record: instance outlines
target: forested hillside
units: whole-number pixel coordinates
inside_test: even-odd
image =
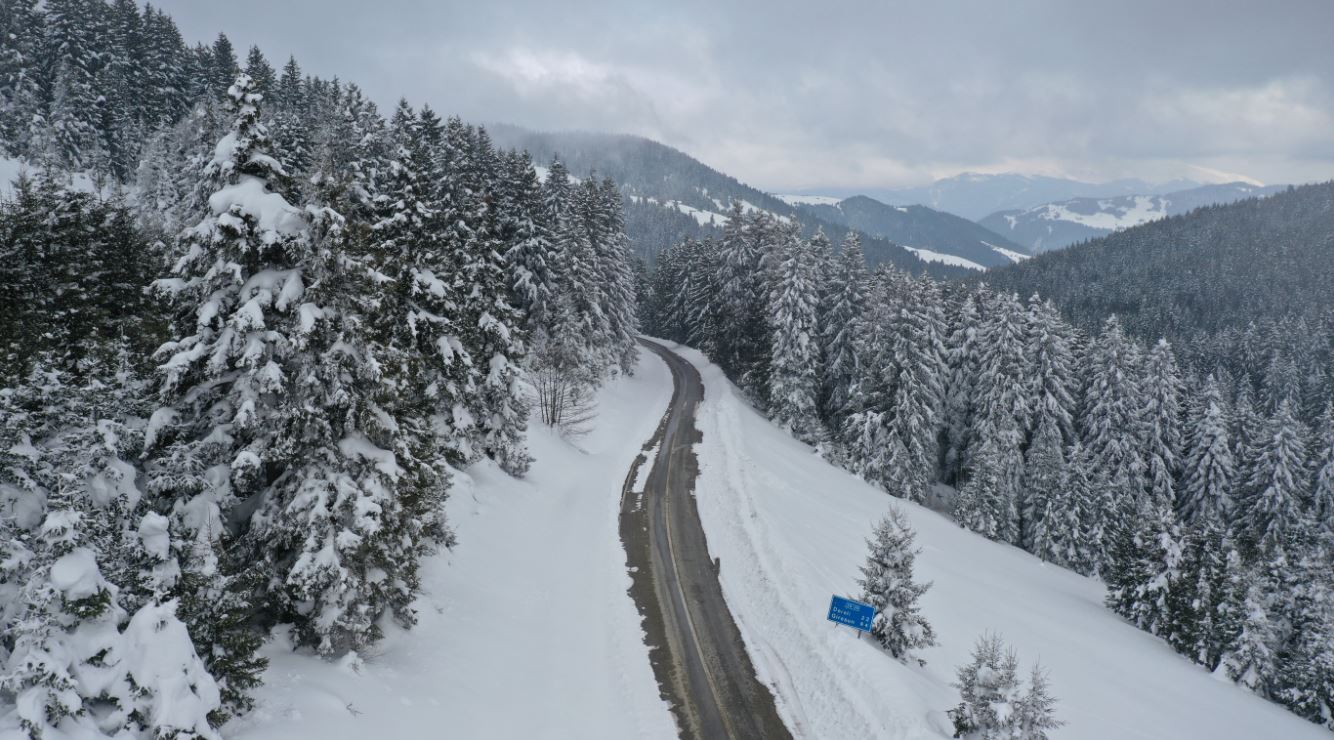
[[[504,125],[492,127],[499,143],[530,152],[537,162],[560,158],[572,174],[594,172],[618,182],[625,191],[627,232],[638,256],[651,263],[661,250],[684,239],[716,238],[733,216],[734,207],[745,213],[760,211],[779,221],[795,221],[806,238],[821,230],[837,244],[843,240],[850,226],[797,209],[780,199],[742,183],[670,147],[640,137],[592,133],[538,132]],[[951,265],[924,261],[892,240],[864,234],[860,235],[867,261],[874,266],[885,262],[915,273],[925,271],[942,278],[963,276],[968,270]]]
[[[990,272],[985,279],[993,287],[1026,295],[1038,291],[1050,298],[1073,323],[1089,331],[1115,313],[1129,332],[1148,341],[1164,336],[1173,342],[1185,364],[1198,373],[1215,373],[1224,384],[1249,397],[1262,396],[1271,406],[1277,395],[1290,395],[1299,401],[1294,411],[1308,424],[1314,424],[1334,390],[1330,369],[1334,353],[1334,227],[1334,182],[1293,188],[1273,196],[1204,209],[1144,225],[1056,253],[1045,254],[1013,267]]]
[[[272,627],[284,626],[297,644],[328,656],[369,647],[388,620],[411,626],[422,558],[453,541],[442,505],[457,467],[488,458],[513,475],[523,475],[531,460],[524,437],[531,413],[556,426],[605,378],[634,367],[637,326],[635,286],[617,186],[609,181],[573,181],[554,163],[543,184],[527,154],[494,148],[485,130],[402,101],[386,119],[355,85],[304,75],[293,58],[277,72],[257,48],[240,61],[224,35],[209,46],[187,46],[169,17],[126,0],[4,2],[0,28],[0,116],[6,152],[29,163],[0,209],[0,732],[42,737],[214,737],[227,717],[249,710],[265,664],[256,651]],[[69,186],[77,174],[98,184],[92,194]]]
[[[1106,605],[1187,657],[1313,721],[1329,725],[1334,695],[1334,604],[1329,564],[1334,548],[1334,407],[1328,387],[1314,393],[1288,370],[1266,372],[1268,356],[1244,359],[1241,373],[1206,365],[1182,367],[1168,340],[1136,341],[1116,316],[1099,316],[1097,333],[1080,329],[1026,285],[1024,295],[980,284],[946,285],[888,268],[867,272],[854,238],[836,254],[826,239],[802,240],[794,229],[761,216],[729,225],[721,242],[684,242],[663,255],[647,290],[644,317],[650,332],[702,349],[778,425],[890,494],[945,509],[964,527],[1106,583]],[[1326,247],[1329,232],[1314,229],[1329,188],[1322,185],[1274,199],[1301,225],[1272,230],[1281,261]],[[1114,249],[1129,232],[1098,245],[1033,260],[1075,266],[1087,250],[1101,248],[1121,262],[1082,274],[1115,284],[1148,254]],[[1176,273],[1180,290],[1211,290],[1188,272]],[[1098,285],[1059,284],[1058,296],[1098,291]],[[1272,232],[1253,223],[1242,232],[1259,241]],[[1316,398],[1325,404],[1311,421],[1304,410]],[[1188,219],[1172,219],[1145,229],[1173,228]],[[1093,323],[1092,306],[1079,316]]]
[[[826,220],[842,224],[866,234],[889,239],[905,246],[958,257],[985,268],[1009,265],[1028,256],[1027,249],[992,231],[966,219],[920,205],[904,206],[890,206],[865,196],[854,196],[833,204],[813,203],[797,205],[798,209],[811,212]]]

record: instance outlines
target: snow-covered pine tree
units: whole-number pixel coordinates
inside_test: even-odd
[[[809,245],[800,239],[795,226],[784,227],[777,281],[771,295],[772,347],[772,373],[769,412],[775,422],[801,440],[813,443],[819,441],[823,435],[816,405],[819,387],[817,362],[819,353],[817,314],[818,290],[814,261]]]
[[[825,367],[821,406],[824,419],[831,429],[841,429],[847,414],[852,385],[858,372],[857,337],[855,333],[865,308],[867,275],[865,260],[859,237],[855,231],[850,231],[844,240],[833,271],[833,282],[829,289],[829,305],[823,316],[821,335]]]
[[[1232,524],[1235,535],[1250,556],[1271,556],[1285,545],[1289,537],[1304,532],[1309,525],[1305,506],[1308,496],[1310,478],[1307,457],[1307,429],[1295,416],[1291,402],[1285,398],[1263,428],[1255,447],[1255,461],[1237,499]]]
[[[599,274],[603,286],[603,312],[607,319],[607,349],[611,363],[626,375],[632,373],[638,358],[637,336],[639,328],[636,310],[637,304],[628,240],[625,233],[621,192],[612,180],[604,178],[598,186],[599,238],[596,243],[596,254]]]
[[[527,349],[521,318],[509,302],[500,217],[494,206],[494,180],[499,162],[484,130],[471,128],[455,117],[447,122],[443,148],[445,161],[437,164],[440,233],[445,237],[444,252],[455,261],[451,273],[457,286],[459,337],[474,364],[473,390],[464,397],[474,423],[475,451],[496,460],[502,468],[513,475],[523,475],[531,461],[524,440],[529,408],[521,390],[523,371]],[[423,110],[423,128],[430,125]]]
[[[969,467],[968,449],[972,443],[971,431],[976,408],[975,389],[980,371],[980,303],[982,295],[979,291],[965,296],[954,318],[952,331],[947,342],[947,359],[950,375],[947,385],[944,418],[947,444],[944,459],[943,481],[956,486],[962,478],[964,470]]]
[[[766,319],[765,281],[760,271],[760,254],[756,236],[739,202],[734,200],[719,246],[719,318],[718,363],[729,375],[739,381],[750,376],[754,368],[768,365],[768,329]],[[748,383],[741,383],[747,387],[753,389]]]
[[[251,79],[256,93],[262,95],[267,100],[271,100],[274,94],[277,78],[274,70],[265,57],[262,51],[258,46],[252,45],[248,51],[245,72]]]
[[[1215,521],[1205,521],[1188,532],[1184,538],[1179,576],[1170,591],[1168,620],[1161,634],[1176,650],[1211,670],[1216,669],[1226,653],[1231,649],[1239,633],[1245,589],[1245,577],[1238,552],[1226,538],[1222,523]]]
[[[1214,376],[1210,374],[1194,400],[1187,426],[1186,452],[1176,507],[1183,522],[1193,524],[1204,521],[1224,521],[1224,517],[1229,511],[1229,498],[1234,478],[1233,452],[1229,444],[1227,412],[1220,387]]]
[[[1334,401],[1330,401],[1327,405],[1318,422],[1314,460],[1316,474],[1312,485],[1311,510],[1311,518],[1316,524],[1334,533]]]
[[[1271,615],[1272,604],[1274,595],[1262,574],[1253,569],[1247,576],[1239,618],[1240,630],[1221,662],[1228,677],[1247,688],[1263,696],[1267,696],[1275,675],[1277,659],[1274,652],[1279,640]]]
[[[921,551],[915,548],[915,533],[899,508],[891,506],[888,513],[877,526],[868,544],[870,551],[865,565],[861,567],[862,577],[858,582],[862,589],[862,600],[876,608],[876,615],[871,634],[896,658],[905,659],[910,651],[935,644],[934,630],[920,611],[917,599],[931,587],[930,583],[916,583],[913,572],[915,556]]]
[[[521,312],[529,335],[535,335],[544,325],[549,307],[556,291],[553,247],[550,230],[543,210],[542,187],[530,157],[525,151],[505,155],[502,197],[502,230],[512,303]]]
[[[1063,320],[1055,306],[1049,301],[1043,301],[1035,294],[1028,301],[1025,344],[1032,366],[1032,376],[1023,379],[1029,386],[1028,392],[1031,398],[1032,426],[1026,432],[1030,440],[1037,434],[1046,420],[1053,419],[1063,444],[1074,439],[1075,394],[1079,381],[1074,351],[1074,332]]]
[[[1061,495],[1051,500],[1043,516],[1048,542],[1046,549],[1050,556],[1043,558],[1089,576],[1096,571],[1099,553],[1097,546],[1107,523],[1093,515],[1096,511],[1095,500],[1099,495],[1105,495],[1106,489],[1094,468],[1088,452],[1077,439],[1070,447],[1066,455],[1067,464],[1063,470],[1059,486]],[[1044,556],[1040,548],[1035,554]]]
[[[1019,663],[1014,651],[1003,643],[998,635],[985,635],[979,639],[973,651],[971,662],[958,668],[955,687],[959,689],[962,701],[957,707],[947,712],[955,728],[955,737],[970,740],[1047,740],[1046,732],[1064,724],[1054,717],[1055,700],[1048,692],[1047,678],[1039,665],[1034,665],[1027,692],[1019,675]]]
[[[909,475],[903,479],[891,478],[909,500],[919,503],[926,499],[926,486],[938,478],[938,442],[946,369],[942,337],[944,320],[940,296],[933,283],[924,280],[911,283],[906,301],[900,302],[897,321],[892,323],[889,330],[888,355],[881,355],[881,360],[892,367],[891,424],[896,435],[902,440],[908,454],[907,465]]]
[[[1149,494],[1155,508],[1171,509],[1176,503],[1175,484],[1182,450],[1181,407],[1182,385],[1173,352],[1166,340],[1160,339],[1146,356],[1144,386],[1146,407],[1143,416],[1146,427],[1145,440],[1147,444],[1145,455]]]
[[[1021,545],[1028,551],[1047,561],[1056,561],[1057,556],[1053,548],[1058,536],[1054,529],[1078,526],[1077,512],[1071,512],[1068,498],[1069,490],[1063,485],[1066,463],[1058,416],[1048,414],[1043,417],[1027,451],[1022,479],[1019,511],[1021,526]]]
[[[1030,673],[1028,689],[1017,703],[1010,722],[1011,727],[1009,736],[1023,740],[1048,740],[1047,731],[1061,727],[1066,723],[1055,718],[1056,698],[1049,693],[1047,676],[1041,665],[1035,664]]]
[[[1033,372],[1032,358],[1028,355],[1025,341],[1026,317],[1018,298],[1009,294],[995,295],[982,322],[978,346],[978,373],[973,389],[975,407],[974,428],[971,438],[976,447],[989,442],[981,437],[983,432],[997,436],[988,441],[1007,457],[1019,455],[1025,442],[1032,415],[1031,399],[1024,393],[1026,380]],[[1017,466],[1012,472],[1019,473]],[[969,457],[976,455],[970,451]]]
[[[1134,519],[1116,523],[1112,557],[1103,574],[1107,589],[1105,604],[1141,629],[1161,636],[1169,629],[1171,608],[1170,595],[1181,575],[1182,556],[1179,533],[1171,507],[1150,498],[1139,502]]]
[[[972,454],[972,466],[968,480],[961,490],[955,503],[954,516],[961,526],[991,539],[1006,542],[1016,542],[1019,538],[1016,493],[1016,484],[1020,475],[1017,469],[1020,464],[1018,449],[998,444],[995,440],[1005,436],[992,431],[987,423],[975,428],[980,444]]]
[[[1088,354],[1088,377],[1081,417],[1082,440],[1108,488],[1093,500],[1094,509],[1090,515],[1106,523],[1129,521],[1136,513],[1138,500],[1146,494],[1144,451],[1147,425],[1144,418],[1142,358],[1138,346],[1126,336],[1117,318],[1113,315],[1104,323],[1101,333],[1091,344]],[[1111,527],[1106,527],[1101,529],[1105,537],[1097,543],[1099,566],[1109,564],[1115,533]]]

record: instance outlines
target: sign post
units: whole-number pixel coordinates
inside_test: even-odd
[[[859,638],[862,631],[871,631],[875,615],[875,608],[871,605],[834,595],[832,598],[827,619],[838,624],[842,624],[857,629]]]

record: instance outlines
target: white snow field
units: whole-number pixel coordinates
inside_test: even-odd
[[[392,627],[373,653],[335,663],[292,651],[278,638],[264,650],[271,663],[255,711],[224,726],[223,736],[240,740],[385,740],[410,739],[675,738],[675,726],[652,673],[639,616],[627,590],[631,584],[618,531],[619,495],[631,463],[652,435],[670,399],[673,384],[666,365],[652,353],[643,352],[635,376],[611,380],[598,396],[599,414],[593,430],[573,447],[535,420],[530,425],[529,444],[536,461],[525,480],[514,480],[489,463],[475,465],[456,477],[447,508],[459,544],[423,563],[423,595],[418,604],[419,623],[410,631]]]
[[[1097,582],[1044,563],[1022,551],[969,533],[938,513],[898,500],[827,463],[756,413],[717,369],[694,350],[677,348],[701,370],[706,389],[698,420],[703,440],[697,447],[701,470],[696,495],[712,556],[720,558],[722,588],[761,680],[775,689],[778,709],[797,738],[949,738],[954,733],[944,712],[960,701],[951,684],[956,666],[967,660],[978,635],[996,631],[1016,649],[1024,672],[1037,660],[1048,669],[1059,718],[1069,723],[1051,737],[1108,740],[1274,740],[1329,739],[1327,732],[1193,664],[1101,606],[1103,587]],[[918,652],[926,668],[898,663],[869,639],[825,620],[831,594],[858,596],[856,582],[873,526],[891,504],[901,507],[918,533],[917,577],[935,583],[922,599],[923,612],[937,631],[939,646]]]
[[[981,271],[985,271],[987,267],[957,255],[941,253],[926,249],[907,246],[902,247],[911,252],[925,262],[936,262]]]

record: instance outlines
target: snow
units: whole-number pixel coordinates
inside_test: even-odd
[[[447,511],[459,541],[453,550],[427,559],[422,566],[423,594],[417,603],[418,625],[406,631],[390,624],[374,652],[330,662],[290,649],[284,635],[277,635],[263,650],[271,662],[254,712],[230,722],[221,733],[230,740],[326,740],[375,738],[676,738],[676,728],[652,673],[639,615],[627,591],[630,585],[619,535],[619,495],[628,470],[654,431],[672,395],[670,372],[656,356],[644,351],[634,377],[612,379],[598,394],[599,419],[575,448],[535,420],[529,425],[529,446],[536,459],[525,480],[511,479],[491,463],[479,463],[455,475]]]
[[[237,206],[242,213],[252,216],[256,222],[256,228],[267,235],[295,236],[305,232],[307,225],[300,211],[287,202],[280,194],[270,191],[265,180],[251,175],[242,175],[236,183],[225,187],[211,195],[208,202],[212,213],[216,214],[221,222],[231,214],[233,206]]]
[[[106,587],[92,551],[86,548],[77,548],[58,559],[50,566],[49,579],[52,585],[61,592],[66,600],[71,601],[82,599],[95,595]]]
[[[10,199],[14,194],[14,182],[22,173],[34,178],[38,173],[38,169],[31,164],[18,159],[6,157],[0,157],[0,198]],[[91,176],[84,171],[74,173],[65,173],[66,186],[73,191],[97,194],[99,189]]]
[[[802,195],[781,194],[773,196],[790,205],[822,205],[837,206],[841,203],[843,199],[835,197],[815,195]]]
[[[1087,214],[1072,211],[1063,203],[1048,204],[1034,209],[1041,219],[1072,222],[1097,229],[1112,230],[1128,228],[1166,217],[1169,204],[1167,200],[1158,196],[1137,195],[1126,199],[1098,201],[1099,211]]]
[[[667,206],[675,208],[692,217],[701,225],[713,225],[721,227],[727,224],[731,220],[727,216],[709,211],[701,210],[677,201],[668,201]]]
[[[145,717],[167,737],[177,730],[207,738],[220,737],[201,719],[221,706],[219,690],[195,652],[186,627],[176,616],[177,602],[171,601],[161,605],[149,604],[141,608],[130,621],[124,633],[124,665],[136,684],[152,691],[151,703]]]
[[[893,498],[825,462],[753,411],[718,369],[693,350],[679,350],[701,369],[706,396],[698,411],[702,442],[696,445],[701,471],[696,494],[712,557],[719,558],[722,587],[761,680],[776,688],[778,710],[799,738],[949,738],[953,733],[944,712],[960,702],[952,683],[956,666],[967,662],[976,637],[991,630],[1015,647],[1024,669],[1038,661],[1048,670],[1059,718],[1069,723],[1050,737],[1095,740],[1207,738],[1222,740],[1328,738],[1328,732],[1203,670],[1102,606],[1103,587],[1096,581],[1044,563],[1020,550],[971,534],[936,512]],[[939,646],[916,652],[927,664],[924,668],[895,661],[871,642],[825,620],[831,594],[857,595],[856,579],[866,554],[865,540],[890,504],[901,508],[918,534],[917,578],[935,584],[922,598],[923,612],[937,631]]]
[[[630,492],[643,493],[653,466],[655,463],[659,448],[656,444],[653,448],[643,453],[645,458],[639,465],[636,471],[636,477]]]
[[[997,246],[988,242],[982,241],[982,243],[994,251],[1016,263],[1029,259],[1032,256]]]
[[[982,265],[962,257],[955,255],[941,253],[926,249],[904,246],[905,249],[913,253],[924,262],[935,262],[949,265],[958,266],[980,271],[987,269]]]

